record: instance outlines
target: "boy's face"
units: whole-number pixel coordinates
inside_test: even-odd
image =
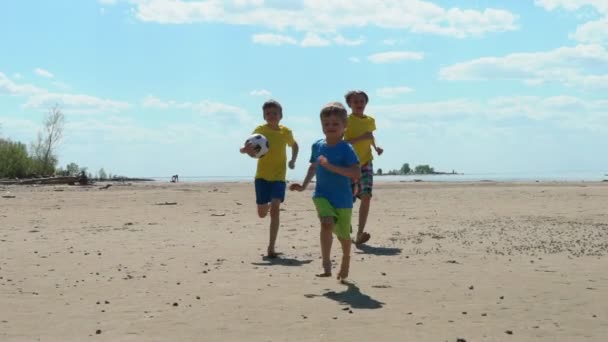
[[[282,118],[282,114],[280,109],[275,107],[269,107],[265,109],[264,110],[264,118],[267,123],[271,125],[278,125],[278,124]]]
[[[364,113],[365,108],[367,103],[366,104],[366,99],[364,95],[362,94],[356,94],[352,96],[351,96],[350,100],[349,105],[354,113]]]
[[[334,115],[331,115],[326,117],[321,118],[321,122],[324,135],[325,133],[326,138],[333,139],[341,139],[343,135],[345,130],[346,124],[344,120]]]

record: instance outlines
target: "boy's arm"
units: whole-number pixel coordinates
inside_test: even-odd
[[[373,133],[371,132],[367,132],[362,134],[361,135],[351,139],[347,140],[346,141],[352,144],[356,143],[363,140],[370,139],[374,139]]]
[[[380,147],[376,145],[376,142],[375,137],[372,136],[372,142],[371,144],[374,149],[379,156],[382,155],[383,151],[384,151],[383,148]]]
[[[310,183],[313,178],[314,178],[316,170],[316,163],[311,163],[309,167],[306,175],[304,180],[302,184],[295,183],[290,185],[289,189],[293,191],[301,191],[305,190]]]
[[[359,179],[361,176],[361,171],[360,167],[358,163],[347,167],[342,167],[336,166],[330,163],[325,156],[319,156],[319,164],[324,167],[330,171],[352,179]]]
[[[290,169],[294,169],[295,167],[295,162],[296,162],[299,151],[299,146],[295,140],[291,147],[292,152],[291,157],[291,159],[288,164]]]

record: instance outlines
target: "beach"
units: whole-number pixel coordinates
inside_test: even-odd
[[[373,235],[367,245],[353,249],[349,282],[342,284],[334,278],[315,278],[321,270],[318,223],[309,190],[302,193],[289,192],[282,208],[277,250],[283,254],[276,260],[263,259],[268,239],[268,219],[257,218],[253,183],[167,183],[153,182],[87,186],[2,186],[0,195],[0,341],[460,341],[605,341],[608,335],[608,183],[596,182],[504,182],[385,182],[376,184],[367,230]],[[332,258],[339,261],[339,244],[334,240]]]

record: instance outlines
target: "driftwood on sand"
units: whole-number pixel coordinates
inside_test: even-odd
[[[77,176],[63,176],[59,177],[52,177],[38,178],[26,179],[4,180],[0,180],[0,185],[23,185],[42,184],[51,185],[60,184],[64,184],[73,185],[77,183],[81,185],[89,184],[89,181],[86,177],[84,178]]]

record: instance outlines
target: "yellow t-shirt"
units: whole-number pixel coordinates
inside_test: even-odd
[[[263,135],[268,139],[269,145],[269,150],[263,157],[258,160],[257,169],[255,178],[260,178],[269,181],[286,181],[286,167],[287,159],[286,146],[292,146],[295,142],[292,132],[289,128],[280,125],[278,131],[266,125],[259,125],[252,133],[258,133]]]
[[[350,113],[347,120],[347,125],[344,137],[345,140],[350,140],[368,132],[372,132],[376,130],[375,121],[373,117],[364,114],[362,118]],[[373,159],[371,147],[372,143],[372,139],[366,139],[352,144],[355,151],[360,161],[360,165],[364,165],[368,163]]]

